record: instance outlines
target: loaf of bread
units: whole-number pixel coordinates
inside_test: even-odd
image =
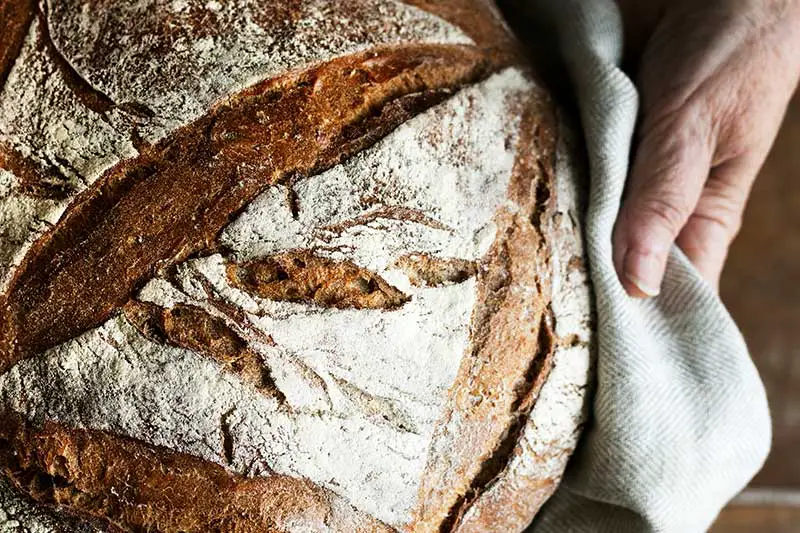
[[[584,422],[592,364],[592,306],[581,241],[582,199],[579,160],[562,116],[537,82],[491,0],[0,0],[0,531],[240,532],[401,531],[509,532],[523,530],[555,489]]]

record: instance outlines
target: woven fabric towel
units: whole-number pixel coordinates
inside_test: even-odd
[[[770,447],[771,429],[765,390],[738,329],[712,288],[705,283],[677,247],[672,252],[660,297],[639,301],[626,296],[613,267],[611,237],[625,182],[638,105],[635,87],[619,68],[622,52],[622,22],[614,0],[528,0],[537,17],[546,17],[555,30],[563,60],[577,96],[589,156],[591,180],[586,236],[598,315],[598,369],[592,421],[568,469],[562,485],[531,526],[534,533],[611,532],[664,532],[689,533],[706,531],[726,502],[742,489],[762,465]]]

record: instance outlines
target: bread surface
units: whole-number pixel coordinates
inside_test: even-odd
[[[584,423],[592,360],[591,300],[581,241],[583,195],[576,147],[552,100],[536,81],[497,11],[489,0],[320,0],[242,1],[0,0],[0,526],[32,531],[515,531],[527,526],[557,485]]]

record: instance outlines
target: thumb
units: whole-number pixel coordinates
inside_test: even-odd
[[[621,281],[628,294],[635,297],[651,297],[659,293],[670,249],[676,238],[695,209],[708,176],[712,160],[711,129],[708,120],[690,106],[660,117],[645,116],[641,131],[642,136],[635,152],[632,170],[628,181],[626,194],[615,229],[614,242],[614,263]]]

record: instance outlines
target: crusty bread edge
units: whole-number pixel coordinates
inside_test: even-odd
[[[556,204],[550,227],[552,252],[551,261],[554,276],[551,305],[555,323],[555,347],[552,366],[506,468],[486,489],[463,516],[456,531],[463,532],[495,532],[520,531],[529,525],[536,514],[556,490],[589,415],[591,383],[596,357],[593,308],[594,304],[582,235],[587,196],[586,166],[575,127],[563,112],[559,112],[553,186]]]

